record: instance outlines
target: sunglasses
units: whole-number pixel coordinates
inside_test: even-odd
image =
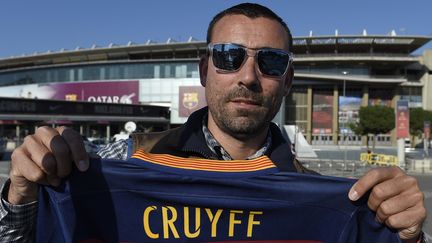
[[[256,60],[259,70],[264,75],[272,77],[280,77],[286,74],[288,68],[292,61],[292,53],[279,49],[267,48],[253,49],[242,46],[238,44],[227,43],[208,44],[208,51],[212,57],[213,65],[222,72],[229,73],[238,71],[241,68],[248,56],[257,57]]]

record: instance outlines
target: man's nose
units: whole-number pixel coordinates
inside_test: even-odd
[[[258,76],[258,72],[256,64],[255,56],[251,55],[250,57],[249,54],[246,58],[244,65],[242,66],[240,72],[239,83],[245,86],[249,89],[255,89],[257,85],[258,87],[259,81]]]

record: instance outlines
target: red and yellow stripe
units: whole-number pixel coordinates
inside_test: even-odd
[[[215,160],[196,158],[184,158],[171,155],[167,154],[155,154],[147,153],[142,150],[138,150],[131,156],[134,158],[146,161],[154,164],[176,168],[180,169],[197,170],[211,171],[218,172],[250,172],[273,168],[275,168],[275,166],[271,160],[266,156],[262,156],[255,159],[247,160],[230,160],[232,161]]]

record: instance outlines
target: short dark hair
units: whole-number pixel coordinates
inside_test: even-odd
[[[252,18],[265,17],[270,19],[275,20],[280,23],[287,33],[289,41],[289,49],[291,49],[293,44],[292,36],[290,30],[285,22],[278,15],[268,8],[264,6],[254,3],[242,3],[231,7],[220,12],[216,15],[214,17],[210,23],[207,32],[207,44],[211,43],[212,33],[214,26],[219,20],[225,16],[230,15],[243,15]]]

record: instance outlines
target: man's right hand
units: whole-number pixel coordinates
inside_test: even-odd
[[[45,126],[37,129],[33,135],[29,135],[24,138],[24,143],[13,151],[11,157],[10,184],[7,201],[12,204],[23,204],[37,200],[38,184],[58,186],[63,178],[70,174],[73,162],[77,166],[80,171],[86,171],[89,166],[89,158],[85,150],[85,147],[81,135],[72,129],[61,127],[53,128]]]

